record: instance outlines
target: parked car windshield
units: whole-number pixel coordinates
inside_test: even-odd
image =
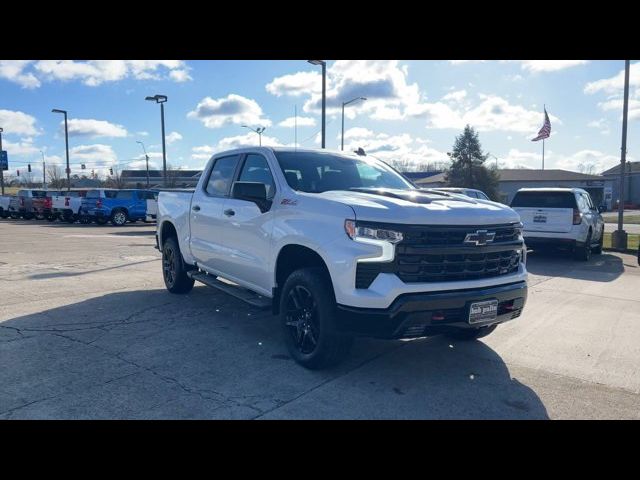
[[[332,190],[346,190],[358,188],[389,188],[406,190],[415,188],[397,172],[382,162],[369,157],[358,158],[331,153],[317,152],[275,152],[276,157],[290,187],[295,190],[310,193],[320,193]]]
[[[571,192],[553,191],[540,191],[536,192],[531,191],[527,192],[517,192],[511,204],[511,207],[551,208],[576,208],[576,202],[574,194]]]

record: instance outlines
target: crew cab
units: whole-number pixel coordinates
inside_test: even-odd
[[[134,222],[138,220],[146,220],[146,200],[154,198],[154,192],[149,190],[124,189],[120,190],[98,189],[89,191],[82,202],[80,215],[90,221],[94,221],[99,224],[104,224],[109,221],[116,226],[121,226],[125,224],[129,221]]]
[[[53,213],[53,209],[52,205],[53,201],[53,197],[58,195],[61,193],[58,191],[53,191],[47,190],[44,197],[34,197],[32,201],[32,209],[36,219],[46,219],[49,221],[54,221],[56,218]]]
[[[21,217],[28,220],[33,218],[36,214],[34,207],[34,199],[41,199],[45,198],[47,194],[47,190],[39,190],[25,189],[23,190],[19,190],[15,197],[11,197],[9,207],[9,212],[12,218],[17,218]]]
[[[383,338],[407,338],[444,334],[460,339],[475,339],[491,333],[498,324],[520,317],[527,298],[526,256],[518,214],[505,205],[436,191],[421,191],[385,163],[371,157],[328,151],[273,147],[240,148],[216,154],[209,161],[194,192],[160,192],[158,202],[157,247],[162,251],[162,271],[166,288],[173,293],[188,293],[196,280],[278,314],[286,346],[294,360],[308,368],[323,368],[337,363],[347,355],[356,335]]]
[[[511,207],[519,214],[523,225],[523,234],[527,247],[540,247],[544,246],[563,247],[571,250],[577,259],[588,261],[593,253],[600,254],[602,250],[604,234],[604,221],[601,215],[602,208],[596,208],[588,192],[579,188],[522,188],[516,193],[511,203]]]

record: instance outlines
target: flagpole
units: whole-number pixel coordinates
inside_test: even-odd
[[[542,156],[542,170],[544,170],[544,163],[545,145],[545,139],[543,139]]]

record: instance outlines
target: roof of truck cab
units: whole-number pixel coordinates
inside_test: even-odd
[[[521,192],[529,192],[527,191],[536,192],[573,192],[588,193],[584,189],[580,188],[574,188],[550,187],[546,188],[542,187],[537,188],[523,188],[519,189],[516,193]]]
[[[360,158],[362,157],[354,152],[329,149],[315,149],[295,147],[279,146],[258,146],[244,145],[236,148],[218,152],[212,155],[212,158],[235,153],[241,153],[246,151],[281,152],[304,153],[326,153]]]

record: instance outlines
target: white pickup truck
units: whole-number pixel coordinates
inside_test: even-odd
[[[73,223],[80,218],[80,209],[82,204],[82,200],[85,196],[88,190],[72,190],[52,197],[52,208],[54,217],[62,221]]]
[[[11,198],[10,196],[0,196],[0,218],[8,218],[9,216],[9,206]]]
[[[440,192],[418,190],[391,167],[371,157],[319,150],[259,147],[238,149],[217,154],[208,163],[194,192],[161,192],[158,201],[157,247],[161,250],[163,275],[167,290],[174,293],[188,293],[196,280],[278,314],[285,342],[292,357],[306,368],[323,368],[336,363],[346,356],[356,335],[384,338],[418,337],[443,333],[459,339],[475,339],[491,333],[498,324],[520,316],[527,298],[526,254],[518,214],[502,204]]]

